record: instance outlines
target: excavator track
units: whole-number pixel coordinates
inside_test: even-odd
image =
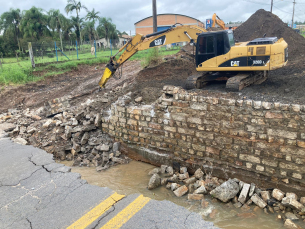
[[[206,72],[202,74],[198,72],[197,74],[189,76],[186,81],[185,88],[188,90],[195,89],[199,89],[203,87],[209,83],[209,82],[218,81],[227,81],[226,86],[227,89],[231,91],[239,91],[246,87],[251,85],[254,84],[260,84],[266,80],[268,75],[268,74],[267,70],[263,72],[244,72],[240,73],[234,72],[216,72],[210,73]]]
[[[228,80],[226,84],[226,88],[231,91],[239,91],[246,87],[251,85],[254,84],[260,84],[264,82],[267,78],[268,74],[267,70],[262,72],[251,72],[247,73],[247,72],[237,74],[237,75],[230,78]]]

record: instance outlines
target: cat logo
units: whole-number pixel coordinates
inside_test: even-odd
[[[157,46],[162,45],[162,39],[158,39],[154,41],[156,47]]]
[[[231,61],[231,66],[239,66],[239,62],[241,61]]]

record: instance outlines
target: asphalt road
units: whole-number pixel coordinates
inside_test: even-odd
[[[168,201],[156,201],[138,194],[126,196],[120,195],[108,188],[99,187],[87,184],[86,180],[82,180],[79,174],[70,172],[70,168],[54,162],[53,156],[40,149],[29,146],[20,145],[13,142],[1,134],[1,129],[6,129],[0,124],[0,228],[25,229],[84,228],[146,228],[214,228],[213,223],[204,221],[199,214],[193,213],[182,207]]]

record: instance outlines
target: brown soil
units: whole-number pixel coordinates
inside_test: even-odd
[[[104,93],[111,89],[123,84],[127,81],[132,81],[134,77],[141,69],[139,61],[129,61],[124,65],[122,78],[117,80],[113,77],[108,81],[106,89],[99,91],[98,83],[104,71],[105,64],[97,64],[93,66],[79,66],[77,70],[76,70],[52,77],[48,77],[44,80],[35,83],[31,83],[21,86],[8,86],[0,92],[0,98],[1,102],[0,113],[7,112],[7,109],[18,108],[22,109],[29,108],[33,109],[43,106],[47,101],[65,96],[70,96],[76,98],[70,102],[76,106],[78,101],[82,101],[90,97],[94,96],[95,92]]]
[[[267,11],[261,9],[256,12],[246,21],[235,30],[234,33],[235,38],[239,41],[250,41],[256,38],[264,37],[263,36],[265,33],[267,37],[274,37],[283,38],[288,43],[289,55],[289,60],[293,61],[297,59],[305,57],[305,41],[304,37],[297,33],[292,29],[277,16]]]

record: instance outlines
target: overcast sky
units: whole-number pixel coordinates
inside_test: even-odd
[[[270,4],[271,0],[202,0],[157,0],[157,13],[160,14],[168,13],[181,14],[196,18],[203,22],[207,19],[212,17],[213,13],[216,13],[221,19],[227,23],[230,21],[245,21],[257,10],[262,8],[266,10],[270,10]],[[113,21],[117,26],[118,30],[134,34],[135,30],[134,23],[144,18],[152,15],[152,0],[82,0],[80,1],[90,10],[94,9],[100,12],[100,16],[105,17],[111,17]],[[0,14],[12,8],[18,7],[19,9],[24,10],[31,8],[33,6],[41,8],[47,11],[53,8],[58,9],[65,14],[64,9],[68,0],[0,0]],[[293,0],[273,0],[274,4],[273,13],[277,14],[284,22],[291,22],[292,16]],[[296,0],[295,15],[295,20],[301,21],[305,21],[305,0]],[[85,10],[81,10],[81,16],[85,16],[86,14]]]

